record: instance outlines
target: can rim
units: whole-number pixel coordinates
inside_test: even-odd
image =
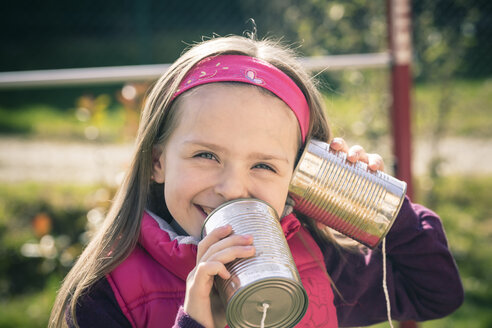
[[[402,180],[398,180],[400,181],[404,184],[403,193],[402,191],[403,196],[400,200],[399,204],[395,207],[394,216],[381,236],[376,244],[372,245],[365,245],[373,249],[377,248],[381,243],[384,238],[386,238],[387,235],[391,229],[394,224],[403,204],[404,201],[406,197],[405,196],[407,192],[407,186],[408,186],[406,182]],[[357,242],[361,243],[360,241]]]
[[[261,279],[247,286],[243,286],[234,293],[228,302],[234,306],[239,305],[247,298],[248,294],[253,292],[257,289],[263,287],[263,285],[273,281],[278,283],[277,288],[281,288],[280,286],[290,287],[287,290],[300,292],[299,297],[299,304],[303,306],[298,307],[298,311],[293,313],[287,318],[289,322],[283,322],[282,328],[287,324],[287,327],[293,327],[303,318],[307,311],[309,304],[309,299],[306,291],[301,281],[296,281],[284,278],[285,277],[270,277],[267,279]],[[232,326],[240,317],[233,315],[234,310],[229,306],[227,306],[226,313],[226,317],[228,324]],[[244,290],[248,291],[244,295]]]
[[[297,173],[299,170],[304,158],[308,152],[308,150],[313,143],[314,145],[313,141],[317,141],[314,139],[310,139],[305,142],[305,144],[304,149],[303,149],[300,157],[298,158],[296,166],[293,171],[291,179],[289,183],[289,193],[291,192],[290,189],[292,182],[296,177]]]
[[[299,196],[301,195],[295,195],[295,193],[293,189],[291,189],[294,180],[298,178],[299,172],[301,170],[301,166],[304,162],[304,158],[309,154],[307,153],[312,153],[312,147],[315,147],[322,148],[323,143],[324,144],[328,145],[328,151],[329,149],[329,143],[327,142],[312,138],[311,138],[306,141],[304,146],[300,157],[298,158],[297,163],[293,171],[292,176],[289,183],[288,190],[288,194],[290,195]]]
[[[205,226],[209,219],[217,212],[227,206],[231,205],[231,204],[240,202],[249,201],[262,203],[266,205],[271,209],[278,215],[277,211],[267,202],[257,198],[239,198],[228,201],[223,203],[216,208],[209,214],[207,216],[202,225],[200,236],[202,240],[204,237],[204,232]]]

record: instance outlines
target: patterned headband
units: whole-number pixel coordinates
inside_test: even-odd
[[[298,121],[300,127],[302,140],[304,143],[309,127],[309,108],[305,96],[295,82],[279,69],[265,61],[257,58],[240,55],[222,55],[206,58],[201,61],[185,76],[173,98],[173,99],[191,88],[201,85],[216,82],[241,82],[256,85],[264,88],[272,92],[286,103],[294,113]]]

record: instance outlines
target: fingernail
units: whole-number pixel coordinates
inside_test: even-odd
[[[253,238],[253,236],[251,235],[244,235],[241,237],[245,240],[252,240]]]

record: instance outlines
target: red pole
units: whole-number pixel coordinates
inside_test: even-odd
[[[407,182],[408,186],[407,193],[410,197],[413,196],[413,189],[411,163],[411,109],[410,105],[411,75],[410,67],[411,61],[411,24],[410,0],[387,0],[388,16],[388,28],[390,52],[392,57],[391,78],[392,107],[391,109],[393,144],[393,150],[396,161],[396,177]]]
[[[387,9],[388,31],[390,53],[392,57],[391,76],[391,82],[392,104],[391,109],[393,144],[393,150],[396,161],[395,169],[396,177],[407,182],[407,193],[411,198],[413,195],[413,188],[411,164],[411,108],[410,104],[411,76],[410,66],[411,62],[411,9],[409,0],[387,0]],[[417,328],[417,323],[413,321],[399,322],[399,328]]]

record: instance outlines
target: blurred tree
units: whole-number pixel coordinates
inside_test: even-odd
[[[492,51],[491,41],[492,37],[492,2],[485,0],[436,0],[430,1],[416,0],[412,2],[414,55],[415,59],[414,71],[418,80],[441,80],[456,76],[468,77],[472,78],[490,76],[492,72],[492,67],[487,63]]]
[[[253,12],[255,8],[267,7],[255,16],[260,31],[266,30],[275,31],[278,36],[283,36],[289,41],[299,42],[305,55],[319,55],[357,53],[376,52],[386,50],[386,34],[385,7],[383,2],[369,2],[357,0],[335,1],[303,0],[291,0],[285,1],[275,0],[267,2],[256,0],[254,1],[246,1],[241,3],[245,12]],[[369,33],[361,33],[362,30]]]
[[[241,0],[199,2],[190,0],[95,1],[69,2],[58,0],[48,0],[49,4],[33,0],[2,3],[0,14],[0,37],[4,51],[0,52],[0,71],[14,70],[160,63],[173,61],[181,52],[185,43],[199,41],[202,36],[240,34],[250,28],[249,17],[256,20],[260,37],[267,35],[284,38],[288,42],[299,42],[306,55],[376,52],[386,50],[386,1],[346,0],[342,1],[298,0],[245,1]],[[492,69],[485,61],[491,49],[492,2],[485,0],[414,0],[412,4],[415,53],[420,69],[419,79],[428,77],[427,66],[451,56],[458,48],[463,50],[459,53],[456,73],[468,76],[489,76]]]

